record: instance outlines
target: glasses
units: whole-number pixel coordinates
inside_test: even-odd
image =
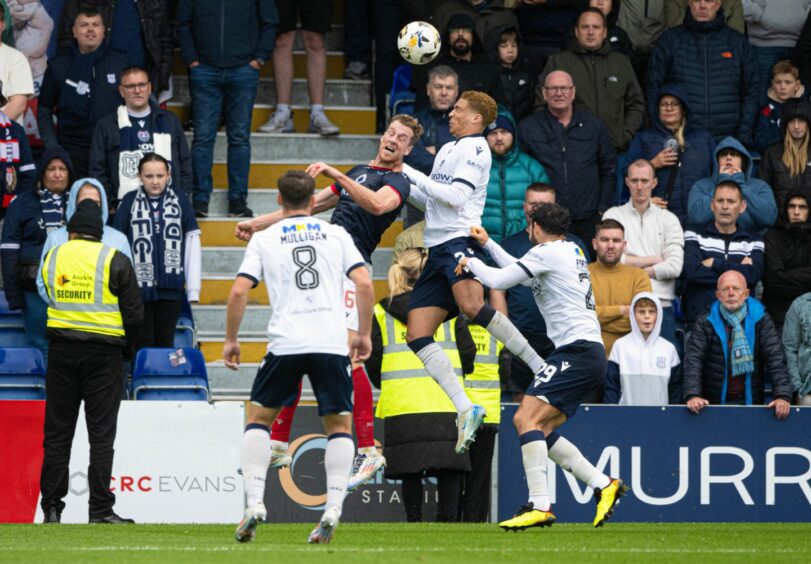
[[[121,84],[121,86],[125,89],[129,91],[140,90],[146,89],[149,85],[149,83],[147,82],[140,82],[142,83],[126,84]]]
[[[672,109],[679,108],[681,107],[681,103],[673,101],[675,102],[661,102],[659,105],[660,108]]]
[[[575,87],[571,86],[543,86],[544,90],[548,92],[557,93],[568,93]]]

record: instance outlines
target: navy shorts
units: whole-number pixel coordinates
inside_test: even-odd
[[[471,272],[465,272],[461,276],[457,276],[454,271],[461,257],[475,257],[485,262],[486,257],[475,239],[471,237],[458,237],[445,242],[430,249],[428,259],[411,295],[409,303],[409,311],[415,309],[423,307],[439,307],[449,312],[449,318],[455,317],[459,311],[452,292],[452,287],[457,281],[476,278]]]
[[[565,414],[569,418],[573,417],[577,409],[593,388],[602,383],[606,369],[606,357],[603,345],[592,341],[579,340],[554,350],[545,360],[545,364],[537,374],[526,391],[527,395],[535,396],[545,401]]]
[[[275,355],[268,353],[261,363],[252,387],[250,398],[252,402],[268,408],[277,408],[294,405],[298,393],[300,381],[304,374],[308,375],[318,403],[319,416],[352,412],[352,398],[353,390],[350,361],[348,357],[335,354],[317,353],[286,355]]]

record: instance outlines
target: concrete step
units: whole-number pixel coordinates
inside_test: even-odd
[[[372,106],[372,86],[370,80],[350,80],[336,79],[326,81],[324,102],[326,106]],[[192,103],[189,87],[189,80],[187,76],[174,76],[173,81],[174,89],[172,103],[179,105],[188,106]],[[255,103],[274,106],[276,102],[275,84],[273,78],[262,78],[259,82]],[[292,105],[305,107],[310,105],[307,78],[298,78],[293,80]]]
[[[206,275],[202,281],[200,300],[201,305],[223,306],[222,315],[225,316],[225,305],[236,274],[236,269],[232,274],[216,275]],[[269,305],[269,300],[264,285],[261,281],[257,286],[250,291],[248,305]],[[376,302],[388,295],[388,284],[386,279],[376,277],[373,281]],[[202,326],[199,321],[195,318],[198,330],[208,331],[207,327]],[[385,272],[387,272],[390,262],[385,265]]]
[[[339,128],[342,134],[371,135],[375,133],[376,121],[376,109],[371,106],[326,106],[325,112],[330,121]],[[292,106],[294,126],[297,132],[308,133],[310,115],[309,106],[297,106]],[[273,107],[266,104],[257,104],[253,106],[251,132],[257,132],[259,126],[267,122],[273,111]],[[168,109],[174,113],[183,122],[191,118],[191,111],[189,106],[173,103],[168,104]]]
[[[304,161],[276,163],[272,162],[260,163],[253,161],[250,168],[248,180],[249,196],[249,203],[251,198],[250,193],[256,189],[270,189],[275,187],[280,176],[289,170],[306,170],[307,166],[315,161]],[[226,162],[215,162],[212,169],[212,180],[216,190],[212,196],[212,203],[217,194],[217,188],[222,189],[222,194],[226,194],[226,189],[228,185],[227,166]],[[330,179],[320,174],[315,180],[317,189],[325,188],[332,183]],[[346,163],[340,164],[333,161],[329,163],[345,173],[355,165]],[[227,212],[227,200],[224,205]]]
[[[240,363],[259,363],[265,355],[267,351],[267,338],[246,338],[239,340],[240,346]],[[199,341],[199,347],[207,363],[212,362],[222,361],[223,357],[224,338],[207,338]]]
[[[273,134],[253,133],[251,137],[251,173],[256,174],[255,169],[264,165],[278,165],[276,171],[289,169],[292,164],[306,165],[313,162],[322,161],[332,164],[353,165],[370,161],[377,154],[380,136],[343,134],[332,137],[323,137],[316,134]],[[227,161],[227,144],[225,132],[219,132],[217,136],[214,149],[215,177],[218,163],[224,165]],[[275,187],[279,173],[273,175],[268,183],[252,184],[249,176],[249,186],[264,188]],[[187,137],[190,147],[193,140],[193,134],[188,132]],[[218,184],[219,188],[226,184]]]
[[[342,79],[345,67],[344,54],[342,51],[327,51],[326,79]],[[303,49],[297,49],[293,51],[294,73],[294,78],[306,78],[306,54]],[[188,75],[188,68],[184,64],[180,55],[180,51],[176,49],[173,64],[173,76],[183,76]],[[260,77],[273,78],[272,61],[267,61],[265,65],[261,68]]]
[[[193,314],[198,333],[198,339],[207,337],[224,335],[226,321],[225,314],[225,306],[219,305],[193,305]],[[248,338],[252,337],[259,338],[265,335],[270,315],[270,308],[266,305],[249,305],[246,309],[240,328],[239,334],[240,338]]]
[[[202,269],[204,277],[215,276],[224,276],[233,277],[242,262],[244,251],[242,247],[224,246],[207,246],[202,249]],[[375,250],[372,256],[372,262],[375,268],[374,279],[385,279],[392,260],[393,248],[381,246]]]
[[[213,246],[236,247],[244,247],[246,243],[237,239],[234,235],[235,226],[238,220],[230,218],[201,218],[197,219],[202,231],[202,244],[204,247]],[[396,220],[383,235],[380,242],[379,247],[394,247],[395,238],[403,231],[403,224],[402,220]],[[318,216],[327,219],[328,215],[321,214]]]

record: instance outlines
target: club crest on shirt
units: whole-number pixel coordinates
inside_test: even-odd
[[[148,142],[150,138],[150,136],[149,132],[144,130],[140,130],[137,134],[139,140],[144,143]]]
[[[662,356],[658,356],[656,360],[656,367],[662,369],[666,367],[666,357]]]
[[[134,153],[122,155],[122,174],[128,178],[134,178],[137,176],[138,170],[139,155]]]

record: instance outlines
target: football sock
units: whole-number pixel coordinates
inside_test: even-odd
[[[341,510],[346,493],[348,481],[353,467],[355,452],[354,444],[350,435],[345,433],[333,433],[328,438],[324,459],[327,482],[327,494],[326,507],[336,506]]]
[[[263,502],[266,476],[270,462],[271,450],[268,426],[256,423],[251,423],[246,426],[243,438],[241,452],[241,466],[243,475],[244,489],[247,499],[247,506],[249,507]]]
[[[519,357],[531,370],[534,376],[540,370],[544,361],[530,345],[526,339],[520,332],[509,320],[506,316],[492,309],[489,305],[485,305],[476,317],[475,321],[486,328],[488,332],[501,341],[508,350]],[[488,323],[487,317],[491,317]]]
[[[353,417],[358,449],[374,447],[374,431],[373,398],[371,384],[364,367],[361,365],[352,370],[352,376],[354,395]]]
[[[409,345],[423,363],[427,372],[437,382],[453,403],[458,413],[464,413],[472,407],[472,403],[466,394],[455,373],[450,359],[438,344],[430,337],[413,340]]]
[[[610,484],[610,479],[598,470],[586,459],[575,445],[554,431],[546,438],[549,456],[558,466],[571,473],[580,481],[586,484],[591,488],[604,488]]]
[[[288,407],[282,407],[273,424],[270,432],[272,446],[284,444],[284,450],[287,450],[287,446],[289,442],[295,412],[301,396],[302,383],[300,380],[298,392],[296,399],[293,405]]]
[[[547,472],[548,453],[543,431],[533,430],[520,435],[523,466],[525,471],[529,493],[529,502],[533,503],[533,508],[547,512],[550,508],[550,498],[548,493]]]
[[[325,108],[323,104],[312,104],[310,109],[311,115],[315,115],[317,114],[324,115],[324,112]]]

